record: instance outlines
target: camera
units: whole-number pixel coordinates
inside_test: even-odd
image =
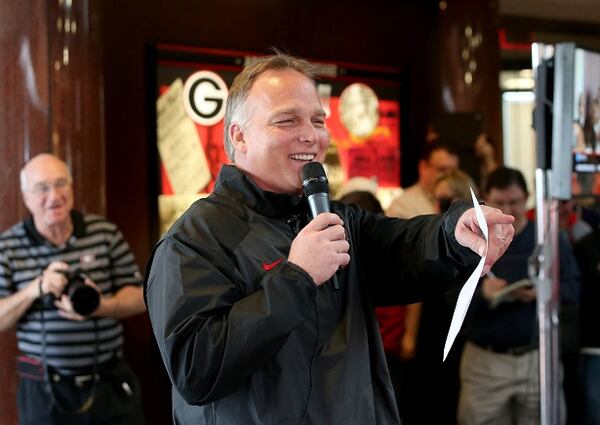
[[[63,293],[68,296],[75,312],[83,316],[86,316],[92,313],[98,306],[100,302],[100,294],[92,287],[86,284],[85,281],[86,275],[78,269],[73,270],[61,271],[66,277],[68,282],[64,289]],[[51,294],[46,294],[42,302],[46,307],[53,306],[55,297]]]

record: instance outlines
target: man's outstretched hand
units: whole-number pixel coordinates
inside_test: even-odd
[[[485,206],[481,206],[482,211],[487,223],[489,237],[486,261],[483,268],[482,275],[487,273],[495,262],[503,255],[514,236],[514,229],[512,225],[514,221],[514,217],[503,213],[500,210]],[[460,218],[455,229],[455,236],[457,241],[463,246],[467,247],[481,256],[486,255],[486,241],[479,227],[476,216],[475,209],[471,208],[464,213]]]

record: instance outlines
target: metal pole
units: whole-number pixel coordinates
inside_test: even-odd
[[[536,169],[536,218],[537,246],[530,260],[530,277],[537,287],[537,309],[539,333],[539,365],[540,387],[540,415],[541,425],[560,425],[560,370],[558,336],[558,303],[559,299],[558,268],[558,200],[550,198],[548,189],[549,176],[541,169]]]
[[[550,376],[550,386],[552,415],[552,422],[549,424],[558,425],[561,423],[561,379],[560,375],[561,368],[560,357],[559,334],[560,282],[559,273],[560,263],[558,249],[559,245],[558,241],[559,237],[559,200],[555,198],[551,198],[549,202],[550,204],[549,226],[550,254],[552,257],[550,261],[550,297],[547,302],[547,314],[550,324],[550,341],[551,345],[549,358],[550,362],[550,369],[548,372]]]

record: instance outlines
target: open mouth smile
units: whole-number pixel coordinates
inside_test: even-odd
[[[312,154],[302,153],[300,154],[293,154],[289,155],[289,158],[294,160],[307,161],[309,162],[315,159],[316,155],[317,154]]]

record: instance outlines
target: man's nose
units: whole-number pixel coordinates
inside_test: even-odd
[[[317,130],[314,125],[310,122],[309,122],[302,125],[299,130],[299,141],[306,143],[315,143],[318,138],[318,134]]]

